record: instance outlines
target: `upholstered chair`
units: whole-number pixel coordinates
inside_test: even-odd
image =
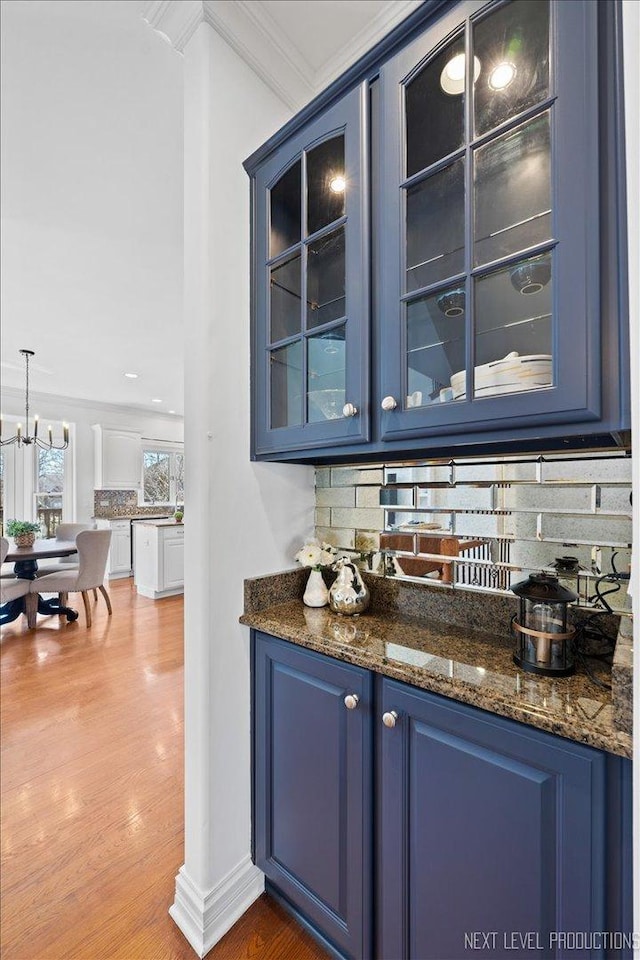
[[[59,593],[61,605],[67,605],[67,594],[79,591],[82,595],[85,611],[87,628],[91,626],[92,620],[88,591],[96,588],[102,593],[110,616],[112,612],[111,602],[104,584],[111,534],[111,530],[83,530],[77,534],[76,543],[79,558],[78,569],[62,570],[42,576],[31,582],[31,591],[37,593]]]
[[[12,563],[5,563],[6,556],[9,550],[10,545],[7,538],[2,537],[2,549],[0,552],[0,579],[15,579],[14,566]]]
[[[31,581],[14,578],[1,578],[0,583],[0,603],[3,605],[11,601],[25,597],[25,612],[29,629],[36,626],[37,595],[30,592]],[[3,536],[0,540],[0,566],[4,561],[9,550],[9,541]],[[2,619],[0,613],[0,624]]]
[[[61,557],[49,563],[39,566],[35,576],[40,577],[63,570],[78,569],[78,557],[76,553],[67,557]],[[95,529],[95,523],[60,523],[56,529],[54,538],[58,541],[70,541],[75,542],[78,534],[85,530]]]

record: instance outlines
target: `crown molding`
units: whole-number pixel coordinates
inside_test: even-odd
[[[202,0],[145,0],[141,15],[142,19],[161,35],[163,39],[181,53],[200,23],[205,20]]]
[[[204,0],[208,21],[227,41],[263,81],[295,112],[314,97],[316,91],[314,72],[305,60],[299,49],[285,36],[260,0]]]
[[[361,31],[330,58],[317,73],[314,79],[315,93],[319,93],[327,86],[337,78],[415,10],[422,6],[423,0],[398,0],[392,6],[388,5]]]
[[[147,0],[142,11],[142,19],[179,52],[183,53],[184,49],[200,23],[205,22],[220,34],[238,55],[294,113],[314,96],[315,90],[311,73],[298,49],[279,34],[276,24],[260,3],[241,0]]]
[[[39,392],[30,390],[30,407],[34,408],[34,402],[43,406],[48,404],[57,406],[64,405],[72,409],[96,409],[106,412],[123,414],[130,413],[138,415],[144,414],[150,418],[164,420],[173,423],[179,423],[184,421],[184,417],[180,415],[170,415],[163,411],[156,411],[142,405],[118,404],[80,398],[69,397],[64,395]],[[16,400],[24,403],[25,394],[23,389],[7,386],[2,386],[2,398]],[[7,415],[7,419],[12,416],[19,421],[20,415]]]
[[[348,42],[316,72],[311,68],[299,48],[286,37],[261,0],[146,0],[141,17],[179,52],[183,53],[185,47],[200,23],[205,22],[215,29],[258,76],[293,112],[297,112],[403,20],[422,5],[423,0],[398,0],[384,8],[364,29]]]

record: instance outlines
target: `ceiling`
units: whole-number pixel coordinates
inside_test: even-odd
[[[2,168],[2,387],[23,389],[25,375],[19,348],[35,350],[31,376],[32,391],[147,409],[154,413],[183,412],[182,289],[182,57],[147,25],[172,5],[162,0],[2,0],[1,154]],[[220,0],[206,3],[212,23],[294,110],[307,101],[419,4],[417,0]],[[179,15],[185,10],[173,1]]]

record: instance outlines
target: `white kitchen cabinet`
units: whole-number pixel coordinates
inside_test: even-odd
[[[153,599],[184,593],[184,526],[171,520],[147,521],[139,521],[134,524],[135,551],[136,560],[134,581],[139,594]]]
[[[140,489],[142,469],[142,442],[141,435],[135,432],[94,425],[95,459],[95,489]]]
[[[165,528],[163,535],[163,579],[164,589],[180,588],[181,593],[184,586],[184,538],[183,531],[180,531],[182,535],[170,536]]]
[[[109,579],[125,578],[131,576],[131,536],[130,521],[126,519],[113,519],[109,520],[97,520],[98,529],[111,529],[112,535],[107,566],[107,571]]]

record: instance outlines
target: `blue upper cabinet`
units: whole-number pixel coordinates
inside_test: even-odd
[[[254,319],[252,348],[253,446],[256,455],[363,442],[368,439],[369,301],[368,265],[367,176],[364,147],[366,90],[361,85],[292,137],[261,166],[254,181]]]
[[[381,69],[383,142],[382,163],[382,408],[382,438],[513,429],[531,423],[594,421],[601,419],[598,158],[597,4],[535,2],[461,3]]]
[[[619,4],[574,0],[463,0],[454,4],[435,1],[425,3],[388,39],[246,162],[253,181],[253,457],[318,461],[451,453],[463,445],[471,453],[489,444],[531,449],[574,443],[601,446],[630,427],[628,328]]]

